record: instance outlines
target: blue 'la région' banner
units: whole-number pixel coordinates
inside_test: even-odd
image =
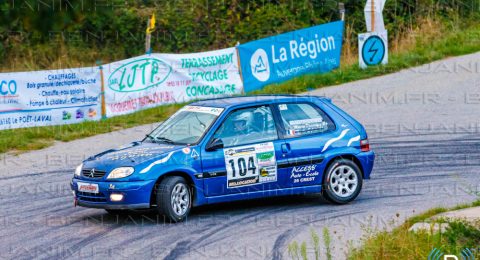
[[[237,46],[240,60],[245,92],[256,90],[268,84],[281,82],[307,73],[320,73],[330,71],[340,66],[340,57],[342,46],[342,41],[344,24],[343,20],[307,28],[278,35],[242,44]]]

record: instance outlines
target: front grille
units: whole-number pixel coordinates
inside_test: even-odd
[[[105,171],[94,169],[93,174],[92,173],[92,169],[84,169],[82,170],[82,174],[84,177],[91,178],[102,178],[106,173]]]
[[[106,202],[106,198],[104,194],[102,193],[94,193],[82,192],[78,191],[77,193],[76,191],[77,198],[80,200],[90,202]]]

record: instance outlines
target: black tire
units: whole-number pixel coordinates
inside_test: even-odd
[[[190,211],[192,203],[192,198],[190,189],[188,184],[184,178],[179,176],[169,176],[164,179],[157,186],[156,192],[157,208],[157,212],[173,222],[180,222],[186,219]],[[180,185],[181,187],[185,187],[186,195],[180,196],[188,200],[185,206],[180,209],[180,211],[185,211],[180,213],[174,207],[172,203],[172,193],[174,192],[174,188],[179,187],[176,185]]]
[[[322,194],[325,199],[335,204],[345,204],[350,202],[354,200],[359,194],[362,188],[363,182],[363,178],[362,173],[358,166],[352,161],[347,159],[337,159],[329,166],[325,172],[323,179]],[[347,181],[354,182],[354,180],[349,178],[351,174],[355,175],[356,180],[357,184],[354,189],[352,183],[347,183]],[[344,177],[342,178],[337,177],[340,172],[345,172],[347,168],[347,173],[349,173],[348,179]],[[350,174],[350,168],[354,172]],[[340,197],[339,193],[346,194],[341,196]]]

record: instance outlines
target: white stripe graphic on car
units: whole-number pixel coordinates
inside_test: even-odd
[[[353,142],[358,141],[360,140],[360,136],[358,136],[360,135],[356,136],[350,139],[348,142],[347,146],[350,146]]]
[[[331,139],[327,141],[323,148],[321,152],[323,152],[333,143],[343,138],[350,129],[346,129],[344,130],[343,130],[339,136]]]
[[[152,163],[148,166],[140,171],[141,174],[148,172],[153,166],[167,162],[169,160],[173,153],[173,151],[171,152],[165,157]]]

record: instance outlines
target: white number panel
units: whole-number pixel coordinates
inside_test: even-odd
[[[265,143],[231,148],[224,149],[225,161],[227,173],[227,187],[232,188],[251,185],[268,182],[273,182],[277,180],[277,169],[274,146],[272,142]]]

